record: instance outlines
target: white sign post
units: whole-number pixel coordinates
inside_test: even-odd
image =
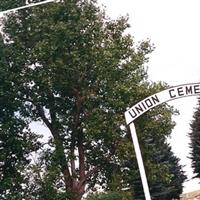
[[[144,192],[145,196],[145,199],[147,200],[151,200],[151,198],[148,184],[147,180],[144,166],[142,158],[141,151],[139,145],[138,138],[136,132],[136,131],[134,123],[131,123],[130,126],[131,135],[134,146],[135,151],[138,164],[141,178]]]
[[[147,180],[144,166],[137,136],[135,126],[133,122],[134,120],[152,108],[165,102],[166,102],[180,98],[184,97],[200,95],[200,83],[189,83],[191,84],[186,84],[180,85],[167,89],[148,97],[136,104],[130,108],[125,112],[125,117],[127,125],[129,125],[133,142],[134,147],[138,164],[141,178],[144,192],[146,200],[151,200],[148,183]]]
[[[41,2],[28,4],[27,5],[11,9],[3,11],[0,12],[0,14],[6,14],[10,12],[14,12],[20,10],[32,7],[40,5],[45,4],[52,2],[59,2],[59,0],[46,0]]]

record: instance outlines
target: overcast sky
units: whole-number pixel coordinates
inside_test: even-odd
[[[131,26],[130,32],[137,42],[149,38],[156,48],[154,52],[150,56],[149,69],[148,73],[149,77],[152,81],[164,81],[173,86],[186,83],[194,83],[200,81],[200,53],[199,49],[200,45],[200,1],[198,0],[128,0],[98,0],[99,3],[106,6],[107,15],[113,18],[128,14],[130,19],[129,22]],[[181,164],[186,165],[184,169],[187,173],[189,180],[193,176],[191,166],[190,168],[191,161],[187,158],[189,155],[189,150],[188,145],[189,139],[187,135],[190,131],[190,125],[197,101],[195,97],[189,97],[177,100],[170,103],[180,110],[180,115],[173,118],[178,123],[172,134],[171,142],[174,152],[181,160]],[[190,180],[184,184],[184,192],[193,191],[197,189],[200,189],[199,180]]]

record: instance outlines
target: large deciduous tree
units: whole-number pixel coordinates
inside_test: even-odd
[[[28,186],[29,194],[25,193],[27,198],[46,199],[70,199],[72,193],[73,199],[80,200],[87,190],[94,190],[98,184],[107,189],[114,190],[126,188],[131,185],[127,179],[128,169],[125,164],[134,157],[132,151],[132,143],[127,131],[124,127],[124,112],[127,106],[142,99],[151,93],[163,87],[158,84],[152,86],[147,80],[145,65],[148,60],[147,56],[153,49],[149,42],[144,41],[136,46],[131,36],[125,32],[129,25],[126,18],[122,17],[116,20],[109,19],[94,0],[64,0],[59,3],[53,3],[9,14],[2,21],[3,48],[6,53],[2,55],[1,60],[5,60],[0,70],[6,70],[10,83],[11,93],[14,97],[14,102],[19,102],[12,113],[12,117],[16,118],[28,126],[32,122],[42,122],[48,129],[51,134],[48,144],[38,153],[38,158],[35,165],[31,164],[33,173],[29,177],[32,181]],[[163,138],[170,134],[167,125],[172,128],[169,117],[173,112],[165,106],[166,111],[157,116],[154,121],[163,127],[163,131],[159,133]],[[14,0],[0,2],[0,9],[12,8]],[[149,147],[144,145],[146,152],[146,165],[148,168],[148,160],[151,161]],[[150,139],[154,132],[146,132],[145,135]],[[11,104],[8,103],[3,104],[1,112]],[[19,0],[16,5],[24,5],[25,1]],[[7,83],[5,77],[2,81],[2,86]],[[168,124],[164,124],[160,118],[167,120]],[[152,173],[157,169],[149,168]],[[2,97],[6,99],[6,94],[2,93]],[[117,172],[118,176],[113,175],[113,171]],[[20,133],[19,129],[14,129],[15,132]],[[11,129],[6,129],[11,135]]]

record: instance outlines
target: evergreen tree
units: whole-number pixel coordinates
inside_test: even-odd
[[[163,142],[163,141],[159,143],[161,144],[163,148],[157,147],[155,147],[155,142],[149,143],[150,148],[154,148],[154,150],[158,150],[156,152],[152,153],[152,159],[150,164],[145,168],[153,168],[154,170],[151,169],[151,176],[149,176],[149,171],[147,171],[148,178],[149,182],[150,193],[153,200],[157,200],[162,199],[164,200],[179,199],[180,194],[182,194],[183,190],[183,183],[186,179],[186,175],[185,177],[183,170],[182,172],[182,167],[179,163],[179,159],[176,157],[174,155],[169,144]],[[135,196],[134,196],[136,200],[143,199],[144,199],[144,194],[141,182],[140,177],[136,176],[131,178],[130,185],[131,183],[135,192]],[[135,171],[137,170],[136,168]]]
[[[198,104],[195,112],[194,113],[192,122],[190,126],[191,126],[191,132],[189,134],[191,141],[190,145],[191,151],[191,156],[193,172],[195,173],[197,178],[200,178],[200,159],[199,155],[200,151],[200,99],[198,99]]]
[[[167,108],[166,105],[160,105],[160,106],[151,111],[147,113],[138,120],[138,129],[140,136],[140,140],[144,145],[144,159],[148,157],[148,161],[145,165],[148,176],[150,191],[152,198],[157,200],[161,199],[165,200],[178,199],[183,190],[183,183],[186,179],[182,167],[179,163],[179,159],[175,156],[170,147],[167,141],[167,137],[169,137],[175,125],[171,118],[172,117],[172,113],[176,114],[176,112],[170,107]],[[143,194],[138,187],[140,185],[141,189],[141,183],[139,184],[140,180],[136,179],[136,184],[132,184],[136,192],[135,196],[140,199]]]
[[[135,121],[136,128],[142,153],[143,158],[149,184],[150,191],[152,199],[158,200],[161,199],[165,200],[178,199],[183,190],[183,183],[186,179],[182,167],[179,163],[179,159],[175,156],[166,140],[170,135],[175,124],[171,119],[172,113],[176,114],[176,112],[173,108],[168,106],[164,104],[149,111]],[[129,191],[133,191],[134,199],[141,200],[145,198],[138,167],[136,163],[136,157],[128,155],[122,151],[121,163],[120,165],[123,170],[123,178],[126,190]],[[113,182],[110,184],[116,188],[123,182],[120,179],[118,182],[116,178],[120,173],[115,166],[111,173],[109,179]],[[158,85],[149,87],[150,94],[155,93],[155,89],[157,90]],[[124,157],[125,154],[128,157]],[[113,189],[113,187],[108,189]]]

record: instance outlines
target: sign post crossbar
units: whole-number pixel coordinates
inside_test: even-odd
[[[27,8],[28,8],[40,5],[45,4],[52,2],[58,2],[58,0],[46,0],[41,2],[35,3],[34,3],[23,6],[11,9],[3,11],[0,12],[0,14],[5,14],[11,12],[13,12]]]

